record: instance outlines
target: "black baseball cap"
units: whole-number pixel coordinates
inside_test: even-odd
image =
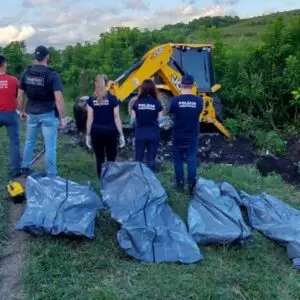
[[[191,75],[184,75],[182,79],[181,84],[186,85],[193,85],[194,83],[194,77]]]
[[[34,54],[35,52],[35,57],[37,61],[41,61],[49,54],[49,50],[44,46],[41,45],[36,48]]]
[[[0,66],[2,66],[7,62],[6,58],[2,55],[0,55]]]

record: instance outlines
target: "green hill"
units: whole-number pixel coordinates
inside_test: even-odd
[[[300,9],[297,10],[282,12],[246,19],[241,19],[237,17],[232,17],[228,16],[224,17],[207,17],[194,20],[188,23],[189,24],[180,23],[173,25],[164,26],[160,31],[171,31],[176,36],[181,32],[181,38],[183,37],[185,41],[193,43],[198,42],[212,42],[213,38],[210,33],[210,28],[218,28],[220,31],[221,37],[227,44],[237,44],[254,43],[258,44],[262,42],[261,39],[262,34],[266,31],[267,25],[271,24],[278,16],[282,17],[287,24],[294,16],[300,16]]]

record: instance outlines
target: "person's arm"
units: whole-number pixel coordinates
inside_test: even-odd
[[[158,115],[158,121],[162,121],[164,118],[163,112],[161,110]]]
[[[163,127],[164,123],[164,122],[166,118],[163,113],[163,108],[161,104],[159,104],[158,109],[158,121],[159,127]]]
[[[63,86],[61,80],[59,76],[56,72],[53,72],[52,79],[52,86],[55,98],[55,104],[58,112],[61,125],[64,126],[63,121],[65,117],[64,99],[63,94]]]
[[[25,82],[24,84],[25,72],[26,72],[25,70],[21,76],[20,81],[20,83],[17,92],[17,109],[19,110],[20,114],[21,121],[26,119],[25,106],[24,96],[25,94],[24,89],[25,91]]]
[[[204,101],[202,97],[201,98],[201,107],[200,105],[201,109],[200,115],[202,113],[204,106]]]
[[[54,91],[55,98],[55,102],[56,106],[59,116],[60,122],[62,122],[62,120],[63,120],[65,116],[64,111],[64,100],[62,91]]]
[[[115,106],[114,109],[114,120],[118,131],[121,137],[125,136],[123,134],[123,132],[121,119],[120,117],[119,106]]]
[[[91,129],[94,117],[94,113],[92,108],[88,105],[87,106],[87,118],[86,129],[86,133],[89,137],[91,133]]]
[[[15,89],[15,98],[16,96],[15,100],[16,98],[16,103],[17,101],[18,94],[19,82],[18,80],[15,76],[15,86],[16,84]],[[18,106],[18,103],[17,104]]]
[[[135,106],[133,106],[131,113],[131,118],[130,122],[131,126],[135,125],[136,121],[136,117]]]
[[[199,112],[200,110],[199,116],[200,116],[203,110],[204,106],[204,102],[202,97],[199,97]]]
[[[17,102],[17,107],[20,113],[20,116],[21,120],[25,120],[26,118],[25,107],[24,94],[24,90],[20,88],[18,89]]]

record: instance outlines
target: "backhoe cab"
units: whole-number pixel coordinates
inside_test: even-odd
[[[213,49],[213,45],[191,44],[173,44],[169,43],[154,48],[145,54],[142,59],[126,71],[115,81],[110,83],[109,91],[122,101],[129,101],[129,113],[131,110],[133,101],[136,94],[137,90],[145,79],[153,79],[160,93],[160,97],[164,108],[164,115],[168,116],[167,110],[169,99],[173,96],[180,94],[180,83],[183,75],[188,74],[193,75],[196,83],[193,90],[195,95],[200,95],[204,101],[204,109],[200,117],[200,121],[206,123],[210,123],[217,127],[225,136],[231,137],[231,133],[221,124],[222,116],[222,105],[217,94],[222,85],[216,84],[214,74],[211,53]]]

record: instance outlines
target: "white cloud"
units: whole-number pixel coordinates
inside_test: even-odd
[[[172,9],[162,9],[156,12],[156,20],[162,20],[161,24],[162,23],[167,24],[173,24],[179,22],[186,22],[196,18],[199,18],[209,16],[221,16],[225,15],[229,13],[229,8],[220,5],[216,5],[205,7],[200,7],[188,4],[189,5],[183,5],[176,7]]]
[[[124,7],[128,9],[141,10],[145,10],[149,9],[149,2],[144,0],[123,0],[124,6]]]
[[[41,6],[53,4],[58,4],[64,2],[64,0],[24,0],[22,4],[24,6],[22,7],[30,8],[38,6]]]
[[[213,4],[214,3],[218,5],[234,5],[240,2],[240,0],[213,0]],[[196,0],[182,0],[183,3],[186,3],[192,5],[200,1]]]
[[[171,9],[163,8],[145,16],[145,14],[130,16],[124,14],[120,14],[118,9],[112,8],[83,9],[79,11],[64,11],[54,14],[51,8],[46,10],[41,22],[35,25],[39,28],[39,33],[29,40],[30,44],[39,41],[43,43],[52,45],[61,48],[69,44],[88,41],[92,42],[97,40],[100,33],[108,30],[109,28],[121,26],[130,27],[137,27],[143,29],[150,29],[159,28],[167,24],[172,24],[180,22],[187,22],[193,19],[208,16],[224,15],[229,12],[229,8],[218,5],[199,8],[199,7],[187,4],[175,7]],[[46,15],[51,16],[51,18],[47,19]]]
[[[5,44],[13,40],[20,40],[25,39],[29,48],[34,47],[38,44],[50,45],[61,48],[66,45],[88,41],[92,42],[98,40],[100,32],[106,32],[109,28],[122,26],[131,27],[137,27],[143,29],[150,29],[159,28],[165,25],[183,22],[188,22],[196,18],[211,16],[225,15],[230,13],[230,5],[213,5],[207,6],[199,5],[197,0],[182,0],[180,4],[171,6],[166,3],[156,10],[150,10],[149,6],[150,0],[121,0],[123,4],[118,6],[102,5],[88,5],[88,0],[24,0],[23,5],[29,5],[35,9],[23,9],[23,13],[19,19],[15,20],[9,18],[3,19],[0,23],[0,31],[2,26],[2,31],[0,35],[0,43]],[[148,13],[130,12],[130,10],[145,10],[148,6]],[[215,1],[229,1],[233,2],[238,0],[212,0]]]
[[[23,26],[19,27],[19,28],[12,25],[7,25],[9,26],[1,27],[0,30],[0,44],[4,45],[9,43],[13,41],[20,41],[25,40],[34,35],[36,32],[35,28],[31,26]]]
[[[92,8],[72,10],[62,10],[58,11],[58,10],[54,8],[50,8],[44,11],[40,20],[36,24],[37,27],[42,28],[57,28],[60,26],[64,26],[84,24],[102,23],[111,16],[115,16],[119,13],[119,9],[114,7],[110,7],[108,8]]]
[[[240,2],[240,0],[215,0],[213,1],[217,4],[226,5],[234,5]]]

